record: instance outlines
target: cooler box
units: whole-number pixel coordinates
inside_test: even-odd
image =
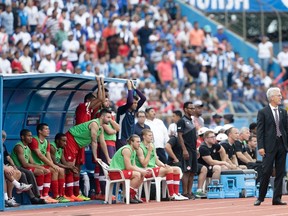
[[[224,195],[223,184],[219,183],[219,181],[217,180],[212,180],[210,184],[208,185],[207,198],[210,199],[223,199],[224,197]]]
[[[226,194],[225,197],[233,198],[246,197],[252,197],[255,195],[256,185],[256,176],[257,172],[256,171],[252,169],[247,169],[249,170],[236,170],[222,171],[221,173],[220,182],[223,184],[225,195],[227,191],[228,192],[229,192],[226,197]],[[238,191],[238,195],[236,197],[236,191]]]

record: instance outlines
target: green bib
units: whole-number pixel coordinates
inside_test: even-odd
[[[150,155],[150,157],[149,164],[148,162],[147,168],[152,168],[156,167],[156,160],[155,153],[155,149],[154,147]],[[148,150],[144,144],[143,143],[142,141],[140,144],[140,148],[144,151],[143,152],[145,159],[148,153]],[[139,160],[137,156],[136,157],[136,164],[137,166],[142,168],[143,167]]]
[[[107,140],[112,141],[116,141],[116,134],[107,134],[104,129],[104,139]],[[112,125],[111,124],[110,122],[108,125],[108,126],[113,129]]]
[[[49,144],[54,147],[56,151],[55,154],[55,158],[57,163],[61,163],[62,153],[63,155],[63,149],[61,148],[57,148],[57,146],[55,142],[54,141]]]
[[[127,144],[119,149],[115,154],[112,159],[111,163],[110,164],[110,168],[113,169],[117,169],[124,170],[126,169],[124,161],[124,157],[122,153],[123,149],[128,148],[131,152],[131,156],[130,161],[133,166],[135,164],[136,152],[137,151],[133,150],[131,146]]]
[[[39,138],[36,136],[37,137],[33,137],[38,141],[38,147],[41,153],[45,156],[46,156],[48,143],[47,139],[44,140],[44,143],[41,143]],[[32,151],[32,157],[35,163],[35,164],[39,165],[43,165],[46,164],[42,161],[40,159],[36,154],[36,153]]]
[[[18,158],[18,157],[15,150],[16,146],[20,145],[23,148],[25,161],[28,163],[29,163],[29,159],[31,155],[31,151],[29,147],[25,145],[20,141],[14,146],[12,153],[11,152],[11,157],[14,163],[17,167],[22,167],[22,165]]]
[[[91,145],[91,132],[89,128],[89,126],[92,122],[96,122],[98,125],[99,128],[100,126],[100,119],[94,119],[78,125],[76,125],[69,129],[69,131],[81,149],[82,148],[88,146],[90,143]],[[102,131],[102,129],[99,129],[97,134],[97,138],[99,137]]]

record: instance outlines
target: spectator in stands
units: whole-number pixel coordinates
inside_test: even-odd
[[[9,53],[3,52],[0,59],[0,73],[3,74],[11,74],[12,72],[11,64],[9,60],[7,58],[7,54]]]
[[[116,144],[117,150],[126,144],[126,140],[134,133],[135,127],[134,129],[135,121],[135,115],[142,106],[146,100],[146,97],[137,89],[136,88],[132,80],[127,80],[127,88],[128,90],[127,101],[125,105],[119,107],[117,111],[117,116],[116,120],[117,122],[120,126],[120,130],[117,136],[117,140]],[[133,95],[134,90],[136,92],[137,96],[133,96]],[[139,99],[140,96],[140,101]]]
[[[210,130],[209,130],[204,133],[204,142],[200,145],[199,150],[200,156],[197,161],[207,167],[208,171],[207,176],[208,178],[217,179],[220,181],[220,175],[222,170],[227,170],[231,168],[230,164],[226,161],[227,158],[226,153],[224,149],[221,145],[217,143],[216,138],[216,136],[214,132]]]
[[[138,188],[139,188],[143,181],[145,175],[149,173],[149,171],[142,168],[137,167],[135,164],[136,152],[140,147],[140,138],[138,135],[132,134],[127,141],[127,144],[123,146],[117,151],[113,157],[109,168],[112,169],[118,169],[122,170],[125,179],[130,179],[130,204],[136,204],[144,202],[136,197],[136,196]],[[119,174],[120,173],[113,172],[109,172],[109,176],[111,180],[114,180],[122,178]]]
[[[61,64],[61,69],[56,72],[62,73],[66,73],[71,74],[72,72],[67,68],[68,62],[66,61],[62,61]]]
[[[164,8],[168,13],[170,17],[170,19],[175,20],[178,18],[179,14],[179,5],[173,0],[166,0],[163,5]]]
[[[193,29],[190,31],[189,36],[189,45],[192,46],[193,49],[196,49],[197,47],[202,48],[204,47],[204,40],[205,38],[203,30],[199,28],[199,25],[197,21],[196,20],[193,24]]]
[[[228,41],[228,37],[227,36],[224,32],[224,27],[222,25],[218,25],[217,28],[217,33],[213,36],[217,38],[220,43],[222,43],[223,39],[224,40]]]
[[[63,52],[61,55],[61,56],[60,60],[56,63],[56,71],[59,71],[60,70],[62,66],[62,62],[66,62],[67,64],[67,65],[66,69],[72,73],[74,72],[74,68],[71,62],[69,61],[68,60],[68,54],[67,52]]]
[[[59,25],[59,29],[55,34],[55,38],[54,38],[58,49],[61,50],[62,48],[63,41],[67,40],[67,31],[65,31],[64,27],[65,29],[65,27],[63,22],[60,22]]]
[[[38,8],[35,6],[34,5],[33,0],[28,0],[27,3],[27,4],[24,9],[24,10],[28,15],[28,21],[29,27],[28,29],[30,33],[33,33],[35,30],[37,25],[38,19],[39,18],[38,15]]]
[[[113,21],[111,20],[108,21],[108,25],[107,27],[103,29],[102,36],[105,38],[107,38],[112,36],[116,34],[116,30],[114,26],[113,25]]]
[[[45,57],[46,58],[42,59],[38,68],[38,71],[41,73],[55,73],[56,71],[56,64],[54,60],[52,58],[52,54],[51,50],[46,50]]]
[[[157,73],[159,80],[160,84],[165,87],[167,87],[173,79],[173,70],[172,65],[173,67],[173,62],[169,59],[167,53],[164,53],[162,57],[162,61],[159,62],[156,67]]]
[[[72,63],[74,68],[77,66],[78,62],[78,53],[80,46],[79,42],[77,40],[73,39],[73,34],[70,30],[67,35],[68,36],[68,40],[64,40],[62,44],[62,47],[63,51],[68,53],[68,60]]]
[[[143,140],[142,135],[142,131],[145,129],[150,129],[150,128],[146,123],[145,125],[146,116],[146,112],[142,110],[138,111],[136,115],[137,119],[137,123],[135,125],[135,129],[134,133],[138,135],[141,139],[142,140]]]
[[[237,82],[234,81],[231,88],[228,89],[229,95],[229,100],[233,102],[242,102],[243,100],[243,89],[239,88]]]
[[[87,40],[85,45],[86,47],[86,51],[90,56],[93,62],[96,62],[98,60],[97,45],[96,41],[95,40],[95,36],[93,32],[92,32],[88,34],[88,40]]]
[[[219,45],[218,49],[217,62],[217,68],[218,80],[222,80],[224,87],[227,88],[228,84],[227,80],[228,72],[228,65],[229,61],[228,57],[225,52],[224,46],[223,45]]]
[[[201,69],[201,64],[198,63],[196,59],[196,55],[194,51],[193,50],[189,50],[188,53],[188,59],[184,64],[184,71],[188,79],[188,82],[194,81],[192,82],[197,82],[198,76],[199,78],[199,73]]]
[[[145,52],[145,47],[146,45],[149,41],[149,37],[152,33],[152,29],[148,27],[148,22],[145,22],[145,25],[142,27],[137,31],[137,35],[138,35],[141,48],[142,52],[141,52],[143,57],[144,54]]]
[[[197,159],[196,142],[197,138],[196,129],[192,121],[191,117],[194,113],[195,107],[192,102],[185,102],[183,107],[185,115],[177,122],[178,143],[181,145],[183,157],[182,163],[181,165],[183,173],[182,181],[183,195],[189,198],[189,199],[193,199],[194,197],[192,194],[192,187],[194,176],[197,172]]]
[[[145,109],[146,115],[147,120],[146,118],[145,124],[147,124],[150,128],[153,133],[154,137],[154,145],[156,149],[156,152],[158,156],[160,161],[165,164],[167,163],[167,159],[165,151],[165,145],[169,139],[168,132],[166,127],[161,119],[157,118],[156,117],[156,113],[154,108],[153,107],[149,107]]]
[[[162,163],[157,156],[153,142],[153,132],[149,129],[144,129],[142,132],[143,140],[140,144],[140,148],[136,152],[137,155],[136,160],[136,164],[138,167],[152,169],[152,171],[156,177],[166,177],[166,181],[168,189],[169,195],[169,200],[177,200],[175,201],[187,200],[188,198],[181,195],[179,192],[180,172],[181,172],[179,167],[173,166],[171,167],[166,164]],[[145,178],[149,178],[154,175],[151,173],[145,175]],[[156,133],[154,136],[155,137]]]
[[[283,49],[277,56],[277,59],[279,64],[281,68],[281,72],[285,72],[283,77],[282,78],[283,81],[286,81],[288,78],[288,44],[284,44]]]
[[[272,42],[270,42],[267,36],[263,36],[261,37],[261,41],[258,45],[258,56],[260,65],[262,70],[268,74],[269,72],[269,65],[273,63],[273,46]]]
[[[19,58],[19,60],[23,69],[23,73],[31,73],[32,71],[32,60],[30,56],[29,57],[30,50],[29,46],[25,46],[24,49],[23,55]]]
[[[14,58],[11,64],[12,72],[15,73],[23,73],[23,71],[21,63],[19,60],[20,54],[21,53],[17,50],[14,54]]]
[[[5,10],[5,11],[1,13],[1,22],[5,29],[6,33],[10,36],[12,36],[13,32],[14,32],[13,28],[14,16],[12,12],[12,8],[11,5],[6,5]]]
[[[212,115],[212,121],[210,125],[209,124],[209,128],[213,130],[214,129],[218,126],[220,126],[222,122],[222,117],[223,119],[222,115],[219,115],[218,113],[214,113],[216,114]]]

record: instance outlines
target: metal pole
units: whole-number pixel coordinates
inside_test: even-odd
[[[245,41],[247,38],[247,31],[246,16],[246,12],[244,8],[243,10],[243,14],[242,12],[243,20],[243,27],[242,25],[243,31],[243,37]]]
[[[260,9],[260,23],[261,31],[261,35],[266,35],[265,29],[265,25],[264,14],[263,7],[261,4]]]

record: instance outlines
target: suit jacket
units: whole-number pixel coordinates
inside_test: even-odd
[[[278,149],[276,147],[276,140],[277,136],[275,119],[271,109],[269,105],[259,111],[257,117],[257,141],[258,149],[264,148],[265,152],[271,153],[274,149]],[[279,126],[282,136],[283,143],[286,150],[287,152],[288,150],[287,136],[288,130],[288,126],[287,111],[281,108],[278,108],[279,112]]]

